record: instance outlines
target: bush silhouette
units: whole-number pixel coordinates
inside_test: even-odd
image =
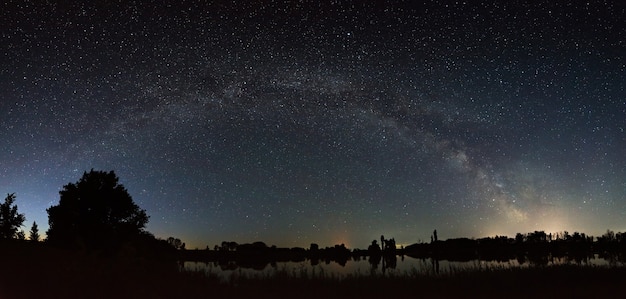
[[[48,240],[51,243],[66,245],[79,245],[84,246],[88,249],[103,249],[115,247],[126,241],[132,240],[142,234],[145,226],[148,221],[148,217],[145,211],[136,205],[123,185],[119,184],[119,180],[113,171],[107,172],[93,170],[85,172],[79,182],[66,184],[60,192],[60,200],[58,205],[48,208],[49,221]]]

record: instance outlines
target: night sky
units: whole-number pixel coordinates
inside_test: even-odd
[[[48,228],[46,208],[59,202],[58,190],[90,170],[114,170],[137,204],[151,215],[147,230],[164,239],[172,235],[186,242],[188,248],[212,246],[226,240],[240,243],[261,241],[283,247],[344,244],[362,249],[382,234],[404,244],[430,240],[430,233],[436,228],[440,239],[508,235],[536,230],[582,232],[598,236],[608,229],[626,232],[626,17],[624,1],[491,1],[480,4],[451,1],[365,4],[252,1],[220,2],[163,1],[159,4],[124,1],[86,1],[73,5],[43,4],[39,1],[4,1],[0,6],[0,193],[16,193],[19,211],[25,214],[24,232],[36,221],[43,233]]]

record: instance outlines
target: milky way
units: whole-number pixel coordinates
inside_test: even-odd
[[[27,218],[24,230],[34,221],[47,230],[46,208],[58,202],[58,190],[90,169],[114,170],[138,204],[151,216],[147,229],[159,237],[177,236],[193,247],[213,246],[224,240],[243,243],[260,240],[280,246],[308,246],[312,241],[324,246],[342,243],[362,248],[382,234],[406,244],[428,239],[434,228],[441,238],[505,235],[536,230],[582,232],[599,235],[607,229],[626,230],[626,80],[625,7],[617,1],[564,4],[547,1],[472,4],[448,1],[413,4],[312,4],[258,2],[205,4],[187,1],[175,5],[96,1],[71,5],[1,3],[0,88],[0,191],[17,194],[17,205]]]

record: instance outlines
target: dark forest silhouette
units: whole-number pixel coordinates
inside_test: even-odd
[[[550,257],[570,256],[576,259],[585,259],[594,254],[623,256],[626,251],[626,233],[608,231],[598,238],[577,232],[546,233],[542,230],[524,234],[518,233],[515,237],[499,236],[474,239],[462,238],[439,240],[437,230],[433,231],[430,243],[417,243],[398,249],[395,240],[380,236],[380,244],[375,238],[366,249],[349,249],[343,244],[322,248],[313,243],[309,248],[279,248],[260,242],[242,244],[232,241],[225,241],[210,250],[187,250],[184,241],[170,236],[167,240],[157,239],[144,229],[150,217],[133,200],[114,172],[97,171],[93,170],[84,173],[77,182],[65,185],[60,192],[59,203],[47,209],[50,221],[45,244],[73,249],[114,253],[124,248],[147,249],[156,244],[161,251],[166,247],[168,252],[176,252],[177,259],[190,260],[237,260],[249,263],[253,261],[266,262],[309,259],[314,263],[320,260],[332,260],[344,265],[348,259],[371,257],[375,261],[378,257],[404,255],[415,257],[463,261],[480,259],[485,260],[512,260],[538,262]],[[26,217],[18,212],[15,194],[8,194],[0,208],[0,239],[25,239],[25,234],[20,229]],[[40,239],[38,227],[34,221],[30,230],[29,238],[36,243]]]
[[[0,275],[0,288],[23,290],[24,277],[37,272],[48,281],[57,293],[44,293],[53,297],[81,296],[99,288],[103,294],[122,292],[136,295],[132,290],[139,284],[152,285],[160,296],[176,298],[180,293],[164,286],[175,284],[185,285],[197,278],[180,270],[183,261],[196,261],[211,262],[223,270],[233,270],[239,268],[263,269],[278,262],[308,262],[313,266],[323,263],[335,262],[344,267],[348,261],[368,260],[373,272],[396,268],[398,258],[411,257],[430,260],[435,273],[439,271],[439,260],[460,261],[480,260],[493,261],[509,261],[515,259],[520,263],[540,266],[547,265],[553,258],[566,258],[579,264],[597,256],[626,264],[626,233],[608,231],[598,238],[577,232],[546,233],[542,231],[519,233],[514,237],[500,236],[473,239],[463,238],[440,240],[436,229],[431,236],[431,243],[421,242],[398,248],[395,238],[374,239],[366,249],[349,249],[343,243],[323,248],[314,242],[308,247],[281,248],[261,242],[239,244],[234,241],[224,241],[212,248],[188,250],[183,240],[173,237],[160,240],[144,229],[149,217],[132,199],[113,171],[107,172],[92,170],[83,174],[79,181],[65,185],[61,191],[59,203],[47,209],[50,223],[46,239],[41,241],[36,221],[32,223],[27,242],[22,226],[26,219],[18,210],[15,194],[8,194],[0,208],[0,261],[4,268]],[[67,282],[79,279],[83,282],[73,287],[74,293],[68,293]],[[102,282],[113,278],[109,288],[101,288]],[[192,287],[204,290],[205,281]],[[164,282],[158,287],[154,285],[154,281]],[[28,257],[29,264],[22,263]],[[403,278],[395,277],[401,283]],[[227,294],[231,289],[223,289]]]
[[[157,243],[159,248],[169,247],[169,252],[177,252],[177,258],[187,260],[238,260],[244,263],[255,261],[266,262],[309,259],[314,263],[320,260],[331,260],[343,264],[351,258],[372,257],[374,261],[379,257],[402,255],[415,257],[464,261],[478,259],[503,261],[513,259],[520,261],[540,262],[548,257],[571,256],[577,259],[584,259],[594,254],[623,256],[626,251],[626,233],[608,231],[598,238],[577,232],[546,233],[542,230],[524,234],[518,233],[515,237],[499,236],[474,239],[462,238],[439,240],[437,230],[433,231],[430,243],[417,243],[398,249],[395,240],[380,236],[380,243],[374,239],[366,250],[346,248],[343,244],[322,248],[313,243],[309,248],[279,248],[260,242],[242,244],[232,241],[225,241],[210,250],[187,250],[184,241],[170,236],[167,240],[157,239],[144,229],[150,217],[133,200],[114,172],[97,171],[93,170],[85,173],[76,183],[69,183],[61,188],[59,203],[47,209],[50,221],[45,244],[80,250],[114,253],[124,248],[147,249]],[[0,239],[25,239],[25,234],[20,229],[26,217],[18,212],[15,194],[8,194],[0,208]],[[37,224],[33,222],[28,238],[35,242],[40,238]]]

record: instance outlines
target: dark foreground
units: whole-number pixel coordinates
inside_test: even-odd
[[[176,261],[160,261],[136,257],[132,252],[109,257],[37,246],[15,247],[5,247],[0,250],[0,298],[251,298],[390,298],[394,296],[409,296],[415,298],[584,298],[620,297],[624,295],[623,287],[626,283],[626,267],[557,266],[507,270],[478,270],[440,277],[413,275],[390,277],[354,276],[340,281],[332,278],[320,278],[300,279],[279,271],[273,278],[242,278],[226,284],[200,273],[180,272]]]

